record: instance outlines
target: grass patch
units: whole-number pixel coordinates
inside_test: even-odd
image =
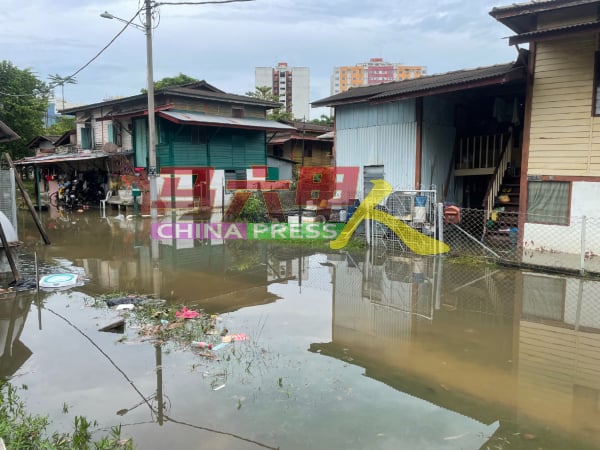
[[[88,450],[86,449],[106,450],[119,449],[134,450],[131,439],[121,439],[121,427],[113,427],[108,435],[94,441],[93,435],[98,422],[89,420],[81,416],[75,416],[73,431],[68,433],[52,432],[48,430],[50,422],[47,416],[29,414],[15,387],[7,382],[0,381],[0,436],[4,441],[7,449],[51,449],[56,450],[69,449]]]

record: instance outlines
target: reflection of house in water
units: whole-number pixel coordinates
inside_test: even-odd
[[[24,363],[32,354],[31,350],[20,341],[20,337],[29,311],[32,299],[31,295],[23,293],[12,293],[0,296],[0,380],[11,377]]]
[[[523,302],[521,319],[519,323],[518,384],[519,400],[519,411],[528,414],[533,410],[551,408],[563,413],[555,419],[569,421],[582,433],[599,441],[600,434],[600,282],[533,274],[523,274]]]
[[[309,281],[309,265],[310,259],[309,255],[296,255],[298,254],[283,251],[277,248],[271,248],[267,265],[268,273],[267,277],[269,282],[275,282],[286,283],[291,279],[305,281]]]
[[[467,416],[488,425],[497,421],[501,424],[492,439],[511,437],[524,426],[531,432],[548,434],[548,425],[557,430],[552,440],[571,439],[582,445],[579,439],[600,441],[600,302],[600,282],[595,282],[527,274],[511,270],[452,263],[440,258],[386,260],[377,264],[348,258],[330,263],[335,267],[332,343],[311,344],[311,350],[337,358],[365,368],[365,374],[396,389]],[[570,448],[563,441],[554,448]]]
[[[105,246],[115,246],[114,253],[96,258],[77,257],[93,282],[83,288],[88,293],[103,293],[108,289],[114,291],[153,294],[176,304],[192,304],[212,312],[223,312],[235,310],[241,307],[273,302],[277,297],[267,291],[267,254],[263,247],[252,242],[240,241],[213,242],[197,240],[162,240],[158,243],[158,258],[153,260],[150,239],[150,221],[128,220],[117,221],[109,217],[110,227],[104,230],[110,235]],[[87,254],[98,255],[98,250]],[[100,236],[95,236],[96,246]]]

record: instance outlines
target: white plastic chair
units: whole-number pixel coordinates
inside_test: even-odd
[[[106,203],[110,198],[112,195],[112,191],[110,190],[108,190],[107,194],[105,199],[100,200],[100,205],[103,218],[105,215]]]

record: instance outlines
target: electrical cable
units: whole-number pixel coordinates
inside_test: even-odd
[[[130,385],[142,399],[142,403],[146,403],[152,414],[158,414],[148,400],[153,397],[146,398],[129,377],[100,346],[93,341],[86,333],[65,317],[50,308],[46,307],[45,308],[47,310],[64,321],[78,332],[90,342],[117,370],[128,381]],[[279,447],[272,447],[257,441],[232,433],[189,423],[187,422],[177,420],[165,414],[163,414],[164,419],[174,423],[187,426],[193,428],[210,432],[229,436],[271,450],[279,450]]]

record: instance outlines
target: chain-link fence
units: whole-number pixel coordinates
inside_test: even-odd
[[[370,245],[390,254],[419,253],[418,247],[434,250],[423,243],[423,236],[448,244],[450,256],[466,256],[565,272],[600,273],[600,217],[575,216],[571,217],[533,216],[520,216],[519,212],[505,210],[501,208],[487,212],[482,209],[471,209],[437,203],[436,188],[415,190],[405,189],[392,189],[388,186],[375,184],[362,201],[363,205],[360,224],[354,233],[366,238]],[[317,196],[308,200],[306,205],[297,205],[297,193],[293,190],[279,191],[256,191],[253,196],[262,203],[261,219],[290,223],[307,222],[348,222],[362,203],[357,199],[344,203],[333,198],[325,200]],[[407,226],[418,233],[401,233],[394,225],[399,223],[404,230]]]
[[[528,221],[526,216],[521,217],[518,212],[495,211],[488,215],[482,210],[461,208],[443,216],[442,207],[431,208],[431,214],[439,216],[430,222],[437,225],[436,234],[431,234],[450,246],[449,255],[454,256],[465,256],[492,260],[519,265],[568,272],[591,273],[600,273],[600,218],[585,217],[556,218],[547,216],[543,218],[544,223]],[[374,232],[374,244],[380,245],[392,252],[408,252],[407,244],[389,232],[381,234]],[[373,225],[376,230],[380,225]]]

